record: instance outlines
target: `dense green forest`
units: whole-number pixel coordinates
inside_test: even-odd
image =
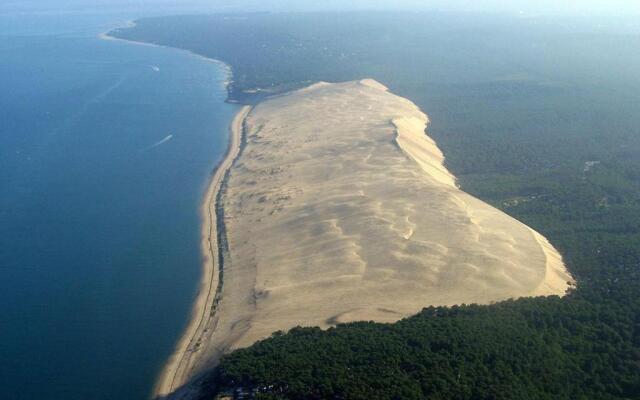
[[[227,62],[235,72],[229,100],[251,103],[269,95],[321,80],[336,81],[373,77],[419,105],[432,118],[429,133],[444,151],[448,168],[458,177],[461,187],[542,232],[560,250],[579,288],[566,297],[526,298],[486,306],[428,307],[420,314],[393,324],[353,323],[322,331],[316,328],[297,328],[226,356],[209,378],[205,398],[226,387],[257,389],[260,398],[434,399],[640,399],[640,73],[640,34],[625,20],[590,21],[500,17],[483,15],[356,13],[351,14],[258,14],[168,17],[141,20],[134,28],[116,31],[115,36],[183,48]]]

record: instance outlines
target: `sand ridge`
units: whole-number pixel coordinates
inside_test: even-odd
[[[359,320],[391,322],[414,314],[425,306],[492,302],[523,296],[564,294],[573,283],[560,255],[544,237],[513,218],[457,188],[454,176],[444,167],[444,157],[434,141],[425,134],[428,118],[413,102],[390,93],[387,88],[372,79],[334,84],[324,82],[264,101],[255,107],[245,119],[245,147],[229,171],[227,186],[220,199],[229,251],[224,256],[224,278],[215,333],[201,345],[208,361],[199,364],[211,366],[222,353],[251,344],[277,331],[300,325],[328,327],[337,323]]]

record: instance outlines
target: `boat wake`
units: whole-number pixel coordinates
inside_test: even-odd
[[[139,151],[144,152],[145,152],[161,145],[167,142],[173,138],[173,134],[170,134],[164,138],[163,139],[148,146]]]

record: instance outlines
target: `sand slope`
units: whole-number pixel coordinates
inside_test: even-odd
[[[460,190],[443,164],[443,154],[424,131],[429,119],[411,102],[391,93],[376,81],[368,80],[334,84],[322,83],[268,100],[255,107],[245,120],[246,147],[231,168],[227,188],[222,197],[229,251],[225,256],[223,284],[215,332],[206,344],[209,361],[231,349],[249,345],[275,331],[302,325],[326,327],[341,322],[360,320],[393,321],[416,313],[425,306],[491,302],[522,296],[564,294],[572,281],[557,251],[539,234],[509,216]]]

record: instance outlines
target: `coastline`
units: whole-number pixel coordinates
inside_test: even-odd
[[[201,59],[208,62],[216,64],[225,70],[226,77],[224,84],[225,88],[227,91],[227,97],[224,102],[236,104],[239,102],[230,99],[229,94],[229,88],[233,81],[233,72],[231,67],[226,63],[220,60],[204,56],[189,50],[146,42],[125,39],[109,35],[113,31],[119,29],[131,28],[136,26],[136,21],[130,20],[121,25],[115,26],[104,32],[97,35],[100,40],[113,41],[121,41],[127,43],[136,45],[169,49],[176,51],[183,52],[193,57]]]
[[[226,172],[233,163],[240,150],[243,120],[252,108],[246,105],[238,110],[229,127],[229,142],[226,153],[214,170],[209,182],[200,207],[201,222],[201,235],[202,271],[196,298],[193,303],[189,321],[170,356],[164,364],[151,393],[151,398],[158,398],[172,393],[186,383],[192,376],[193,368],[198,359],[200,345],[205,334],[209,333],[210,322],[216,315],[213,311],[214,299],[218,295],[220,270],[218,269],[219,249],[217,226],[216,201]],[[225,71],[226,77],[224,81],[225,88],[229,94],[229,85],[234,81],[231,67],[222,61],[201,55],[189,50],[115,37],[109,34],[115,29],[130,28],[137,24],[133,19],[121,25],[116,26],[98,35],[99,40],[120,41],[135,45],[165,48],[186,53],[190,56],[218,65]],[[236,103],[227,96],[225,103]]]
[[[218,249],[216,202],[222,182],[227,171],[231,166],[239,153],[242,133],[242,123],[252,107],[244,105],[236,114],[230,126],[230,140],[226,155],[217,167],[212,177],[202,203],[201,208],[202,225],[201,232],[201,247],[203,259],[203,271],[197,297],[193,305],[190,321],[171,356],[165,365],[153,391],[153,398],[169,394],[186,383],[191,376],[192,368],[197,361],[202,340],[205,335],[210,332],[207,328],[215,315],[212,309],[214,304],[213,300],[218,293],[219,280]]]

